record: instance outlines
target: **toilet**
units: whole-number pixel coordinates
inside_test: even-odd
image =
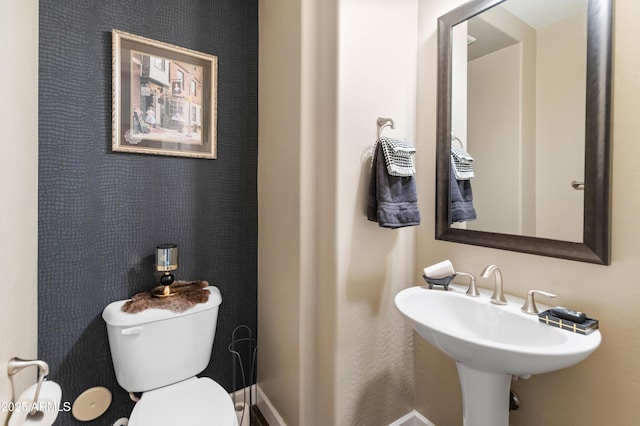
[[[172,426],[179,425],[202,426],[238,426],[233,401],[222,386],[209,378],[195,376],[206,368],[209,362],[216,329],[218,309],[222,299],[217,287],[210,286],[205,289],[210,292],[208,301],[178,313],[164,309],[149,309],[133,314],[121,311],[126,299],[109,304],[103,311],[103,318],[106,323],[111,354],[118,384],[128,392],[142,392],[141,398],[135,405],[128,422],[128,426]]]

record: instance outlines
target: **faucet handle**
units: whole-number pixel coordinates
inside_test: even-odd
[[[544,296],[552,298],[556,298],[556,295],[545,291],[539,290],[529,290],[527,296],[525,303],[521,306],[521,311],[525,313],[534,315],[539,313],[535,301],[534,297],[536,293],[542,294]]]
[[[466,295],[473,297],[476,297],[480,295],[476,285],[476,279],[474,275],[462,272],[456,272],[457,275],[467,277],[470,279],[470,284],[468,289],[466,293]]]

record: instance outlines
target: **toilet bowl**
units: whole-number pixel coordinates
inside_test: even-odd
[[[217,322],[218,308],[222,300],[218,288],[211,286],[204,289],[209,292],[208,301],[178,313],[163,309],[148,309],[134,314],[123,312],[121,308],[127,300],[110,303],[103,311],[103,318],[106,323],[112,360],[119,385],[128,392],[142,392],[142,396],[134,407],[129,420],[129,426],[238,426],[237,419],[232,399],[223,387],[208,377],[197,377],[209,364]]]

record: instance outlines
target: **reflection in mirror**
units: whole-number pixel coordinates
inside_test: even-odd
[[[438,199],[436,237],[440,239],[599,263],[609,263],[609,171],[611,2],[606,0],[473,0],[441,17],[439,23],[438,175],[437,180]],[[473,157],[473,177],[468,180],[453,179],[456,165],[451,158],[451,149]],[[457,199],[460,195],[476,214],[459,215]]]
[[[466,224],[466,229],[550,238],[569,241],[582,242],[583,192],[571,188],[570,181],[584,179],[584,120],[586,77],[586,33],[587,21],[586,0],[539,1],[523,0],[508,0],[454,27],[453,34],[453,76],[466,74],[466,97],[452,98],[452,109],[462,113],[452,115],[452,131],[466,143],[466,149],[473,155],[476,177],[472,181],[477,219]],[[454,76],[452,83],[454,94],[460,81]],[[557,217],[556,211],[562,211],[564,215]]]

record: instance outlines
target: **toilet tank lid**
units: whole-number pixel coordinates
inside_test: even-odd
[[[103,311],[102,316],[105,322],[112,326],[121,326],[125,327],[144,324],[167,319],[193,314],[214,308],[220,305],[222,301],[221,295],[219,289],[214,286],[210,286],[204,289],[209,290],[210,294],[207,302],[197,304],[191,308],[181,312],[176,312],[166,309],[149,309],[136,313],[131,313],[123,312],[121,308],[128,300],[122,300],[110,303]]]

